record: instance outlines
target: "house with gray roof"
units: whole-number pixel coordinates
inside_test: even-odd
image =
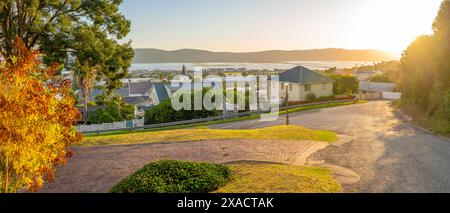
[[[139,81],[129,79],[122,81],[123,87],[119,88],[114,91],[115,94],[123,97],[124,102],[135,106],[135,117],[138,118],[143,117],[145,110],[152,106],[152,103],[150,103],[150,97],[151,91],[154,86],[152,80]],[[89,94],[88,98],[89,102],[95,102],[95,98],[99,95],[103,94],[103,90],[99,89],[93,89]],[[79,103],[82,103],[82,95],[80,91],[77,91],[78,95],[78,99]],[[88,115],[94,113],[94,111],[88,112]],[[89,107],[93,109],[93,107]]]
[[[308,94],[310,93],[316,95],[316,97],[327,96],[333,95],[333,80],[327,76],[321,73],[314,71],[302,66],[298,66],[284,72],[279,75],[280,87],[280,98],[285,99],[286,91],[287,90],[289,94],[289,101],[296,102],[305,101]]]
[[[392,83],[384,83],[376,82],[360,81],[359,88],[360,91],[367,92],[392,92],[395,90],[396,84]]]
[[[159,104],[163,101],[170,98],[172,94],[172,92],[170,88],[163,83],[161,82],[155,82],[154,81],[153,86],[149,92],[150,96],[150,103],[155,106]]]

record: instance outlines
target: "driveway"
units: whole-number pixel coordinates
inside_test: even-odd
[[[322,143],[310,141],[266,140],[230,140],[220,141],[205,141],[174,143],[161,143],[117,146],[89,147],[75,147],[75,156],[71,158],[66,166],[58,167],[55,181],[51,183],[46,183],[40,192],[56,192],[60,193],[83,192],[108,192],[110,188],[124,178],[150,162],[162,159],[171,159],[202,162],[223,163],[242,161],[258,161],[304,165],[306,158],[311,154],[310,151]]]
[[[344,135],[348,135],[354,138],[353,142],[340,147],[331,146],[312,155],[310,161],[325,161],[325,164],[335,165],[351,169],[360,175],[361,179],[358,183],[350,185],[344,185],[344,190],[348,192],[450,192],[450,141],[427,133],[408,124],[394,110],[388,101],[377,101],[364,104],[322,109],[291,114],[290,123],[314,129],[332,130]],[[247,121],[210,126],[212,128],[250,129],[284,124],[284,116],[273,122]]]

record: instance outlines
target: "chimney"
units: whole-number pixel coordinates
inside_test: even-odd
[[[130,98],[131,94],[131,80],[129,77],[128,82],[128,93],[129,93],[128,95]]]

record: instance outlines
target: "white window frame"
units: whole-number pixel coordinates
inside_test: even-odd
[[[305,92],[309,92],[312,91],[312,85],[308,84],[304,85],[304,88]]]

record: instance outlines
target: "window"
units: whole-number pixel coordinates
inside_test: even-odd
[[[322,90],[325,91],[328,89],[327,84],[322,84]]]
[[[307,92],[311,91],[311,85],[305,85],[305,92]]]
[[[291,84],[289,84],[289,91],[293,91],[293,85]]]

